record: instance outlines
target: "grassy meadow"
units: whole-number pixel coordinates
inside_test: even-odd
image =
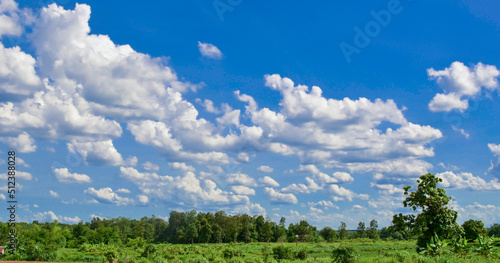
[[[187,263],[206,262],[328,262],[333,262],[332,252],[335,248],[344,247],[354,248],[353,254],[356,257],[340,259],[336,262],[396,262],[400,263],[407,262],[500,262],[500,257],[497,249],[493,249],[490,255],[481,255],[473,249],[459,253],[452,253],[452,247],[444,248],[442,255],[433,257],[420,255],[416,252],[416,243],[411,241],[374,241],[367,239],[357,239],[329,243],[325,242],[315,243],[257,243],[213,244],[166,244],[146,245],[142,247],[121,247],[109,245],[83,245],[78,248],[70,248],[59,249],[54,261],[65,262],[85,261],[90,262],[104,262],[110,259],[116,259],[120,262],[142,262],[146,263],[167,262]]]

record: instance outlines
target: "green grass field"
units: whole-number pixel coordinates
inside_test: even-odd
[[[59,249],[55,261],[64,262],[74,261],[104,262],[110,258],[117,259],[121,262],[180,262],[275,262],[333,262],[332,252],[335,247],[348,246],[355,248],[357,257],[351,262],[395,262],[399,263],[408,262],[500,262],[500,257],[496,248],[489,256],[480,255],[472,250],[464,253],[460,256],[451,252],[451,248],[445,249],[442,256],[434,257],[419,255],[416,251],[416,243],[409,241],[377,241],[359,239],[339,242],[327,243],[262,243],[212,244],[177,245],[169,244],[147,245],[143,247],[121,247],[101,245],[86,245],[76,249]]]

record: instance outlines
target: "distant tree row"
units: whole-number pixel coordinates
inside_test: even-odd
[[[487,232],[480,220],[468,220],[460,226],[456,223],[456,212],[446,207],[450,199],[444,189],[436,187],[440,180],[430,173],[420,177],[417,191],[409,192],[410,186],[404,187],[406,198],[403,204],[416,210],[421,206],[421,213],[405,215],[401,214],[394,215],[392,225],[379,230],[377,220],[370,220],[368,228],[364,222],[359,222],[357,229],[353,231],[348,231],[346,223],[341,222],[337,230],[330,227],[325,227],[319,231],[305,220],[287,225],[284,217],[277,223],[261,215],[252,216],[245,214],[229,215],[222,211],[204,213],[193,210],[188,212],[171,212],[168,221],[155,217],[144,217],[139,220],[121,217],[106,219],[94,218],[89,222],[70,225],[56,222],[58,221],[41,223],[37,222],[15,224],[19,249],[29,251],[43,246],[45,250],[52,251],[66,247],[75,248],[85,244],[112,244],[136,247],[151,243],[202,243],[259,242],[317,242],[322,240],[329,241],[359,238],[380,239],[417,239],[419,247],[423,247],[434,235],[446,238],[457,235],[473,241],[481,235],[500,236],[500,224],[493,224]],[[0,245],[9,243],[9,228],[7,223],[0,223]]]
[[[218,243],[241,242],[297,242],[310,241],[315,242],[323,240],[330,242],[336,240],[359,238],[381,239],[412,239],[417,237],[420,233],[418,229],[412,228],[405,222],[402,215],[394,215],[393,225],[378,230],[378,224],[376,220],[371,220],[367,228],[364,222],[359,222],[357,229],[349,232],[345,223],[341,222],[337,230],[330,227],[325,227],[319,231],[305,220],[286,226],[286,220],[283,216],[278,224],[269,218],[259,215],[250,216],[246,214],[234,215],[228,215],[223,211],[203,213],[194,210],[187,212],[171,212],[168,222],[158,217],[144,217],[139,220],[121,217],[108,219],[94,218],[89,222],[71,225],[54,222],[39,223],[35,221],[31,224],[25,223],[20,223],[16,225],[19,243],[41,243],[50,248],[56,249],[62,247],[77,247],[85,243],[90,244],[116,244],[132,246],[143,243]],[[463,223],[462,227],[468,240],[474,240],[479,235],[487,234],[483,222],[476,220],[470,220]],[[0,223],[0,244],[7,244],[9,228],[6,223]],[[494,224],[488,231],[489,235],[500,236],[500,224]]]
[[[259,215],[250,216],[246,214],[228,215],[223,211],[203,213],[194,211],[186,212],[171,211],[168,222],[158,217],[144,217],[139,220],[121,217],[106,219],[94,218],[89,222],[71,225],[60,223],[56,221],[40,223],[36,221],[32,223],[21,223],[15,224],[18,242],[17,247],[28,250],[41,244],[50,252],[64,247],[75,248],[85,244],[113,244],[129,246],[141,246],[148,243],[218,243],[241,242],[317,242],[323,240],[330,242],[338,239],[363,238],[379,238],[378,226],[376,221],[372,220],[368,228],[364,229],[364,223],[360,222],[357,231],[347,231],[345,222],[341,222],[338,231],[326,226],[320,231],[305,220],[286,226],[286,220],[283,216],[278,224],[269,218]],[[7,244],[10,229],[6,223],[0,223],[0,244]]]

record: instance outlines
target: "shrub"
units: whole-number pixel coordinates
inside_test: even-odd
[[[429,243],[428,242],[425,248],[421,247],[419,253],[422,254],[432,256],[430,257],[441,256],[443,253],[444,247],[446,247],[449,243],[445,241],[441,241],[437,235],[438,234],[434,234],[434,237],[432,237]]]
[[[46,248],[43,244],[39,243],[29,242],[27,242],[23,244],[23,245],[20,252],[26,255],[26,259],[29,261],[51,261],[55,259],[56,255],[55,251]]]
[[[275,259],[292,259],[293,257],[291,248],[281,245],[282,246],[277,246],[273,248],[273,255]]]
[[[144,247],[146,244],[146,239],[145,241],[142,237],[139,237],[134,239],[130,238],[129,237],[126,245],[127,247],[140,248]]]
[[[477,239],[479,235],[484,235],[486,234],[486,230],[484,227],[484,223],[480,220],[475,220],[471,219],[467,221],[465,221],[462,225],[462,226],[465,232],[465,237],[470,241]]]
[[[128,263],[137,263],[137,259],[135,257],[131,256],[126,256],[124,259],[119,261],[119,262]]]
[[[470,248],[470,246],[469,246],[466,238],[461,237],[459,238],[454,240],[451,244],[453,247],[453,252],[459,257],[465,257],[469,254]]]
[[[273,254],[273,252],[271,248],[269,247],[271,246],[264,246],[262,249],[262,254],[264,258],[264,260],[266,263],[269,259],[269,256]]]
[[[477,239],[478,243],[476,250],[476,252],[483,256],[488,257],[490,256],[495,248],[494,246],[496,242],[495,243],[493,237],[487,238],[480,235]]]
[[[227,259],[230,259],[234,257],[241,256],[241,252],[237,250],[233,247],[227,247],[227,248],[223,250],[223,257]]]
[[[151,244],[147,245],[144,249],[144,250],[141,255],[142,257],[149,258],[154,256],[156,252],[156,247],[154,245]]]
[[[358,256],[358,252],[357,249],[351,246],[341,246],[333,249],[332,254],[333,262],[346,263],[350,263],[355,262]]]
[[[106,252],[105,251],[104,257],[105,255],[106,260],[110,262],[110,263],[114,262],[113,261],[117,256],[115,251],[111,250],[110,250]]]
[[[304,249],[300,250],[295,253],[295,258],[297,259],[306,260],[307,258],[307,251]]]

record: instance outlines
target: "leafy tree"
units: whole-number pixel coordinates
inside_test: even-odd
[[[284,238],[287,234],[287,230],[285,226],[283,225],[274,225],[274,241],[277,241]]]
[[[262,226],[261,229],[260,233],[261,237],[261,240],[265,242],[269,242],[273,236],[274,233],[273,228],[273,222],[269,221],[271,220],[266,220]]]
[[[336,231],[330,227],[325,227],[318,233],[328,242],[332,242],[333,240],[338,238],[338,235]]]
[[[309,236],[313,235],[313,226],[312,226],[305,220],[301,220],[297,225],[296,229],[295,234],[300,236],[299,237],[302,239],[303,242]]]
[[[168,237],[168,241],[172,243],[181,243],[183,240],[185,236],[185,225],[187,221],[187,217],[186,213],[174,211],[172,211],[169,215],[169,224],[167,228],[166,229],[166,233]]]
[[[202,218],[200,222],[200,230],[199,237],[201,242],[208,243],[210,240],[213,233],[211,225],[208,222],[206,218]]]
[[[343,240],[346,238],[347,234],[347,232],[346,227],[347,227],[345,222],[341,222],[341,224],[338,229],[340,239]]]
[[[241,221],[240,222],[241,230],[241,237],[244,242],[248,243],[251,239],[251,227],[250,216],[246,214],[245,214],[240,217]]]
[[[226,221],[225,227],[226,231],[225,232],[229,241],[234,242],[238,241],[237,240],[237,237],[240,230],[240,223],[239,216],[235,215],[237,216],[229,216]]]
[[[220,226],[216,225],[215,225],[213,226],[212,227],[213,232],[212,234],[212,238],[213,242],[218,243],[222,242],[223,237],[222,232],[222,228]]]
[[[490,227],[488,230],[488,235],[491,236],[500,237],[500,224],[499,224],[496,223],[491,226]]]
[[[120,244],[121,240],[118,233],[119,233],[116,227],[110,227],[102,226],[95,230],[95,237],[99,241],[95,243],[114,244]]]
[[[265,218],[261,215],[254,217],[254,223],[255,229],[257,236],[257,240],[262,241],[263,241],[262,238],[261,234],[262,232],[262,228],[265,222]]]
[[[228,217],[224,211],[217,211],[214,216],[214,220],[213,225],[215,225],[214,230],[214,235],[216,239],[216,242],[221,243],[219,242],[225,241],[227,229],[227,225]]]
[[[281,217],[279,225],[281,226],[285,226],[286,222],[286,218],[285,217]]]
[[[462,226],[464,230],[466,239],[470,241],[477,239],[479,235],[484,235],[486,234],[486,230],[484,227],[484,223],[480,220],[475,220],[471,219],[467,221],[465,221],[462,225]]]
[[[405,207],[409,207],[414,211],[421,211],[417,216],[411,215],[407,215],[402,217],[410,229],[419,229],[421,233],[416,244],[420,247],[425,247],[436,234],[440,238],[449,238],[454,234],[459,233],[461,229],[456,221],[458,213],[447,206],[452,198],[448,196],[443,188],[437,187],[437,184],[443,180],[430,173],[427,174],[419,177],[421,178],[417,180],[418,186],[416,191],[410,192],[411,186],[404,187],[404,195],[407,196],[403,203]]]
[[[374,219],[370,221],[370,225],[367,231],[367,236],[371,239],[379,239],[380,235],[380,234],[378,230],[378,222]]]
[[[414,219],[415,217],[416,216],[412,214],[408,215],[404,215],[400,213],[393,216],[392,224],[387,230],[388,235],[394,239],[402,240],[405,239],[405,240],[409,238],[409,236],[415,234],[415,233],[420,234],[419,229],[413,228],[411,228],[411,223]]]
[[[366,229],[365,224],[364,222],[359,222],[357,229],[357,237],[360,238],[364,238],[365,236]]]

